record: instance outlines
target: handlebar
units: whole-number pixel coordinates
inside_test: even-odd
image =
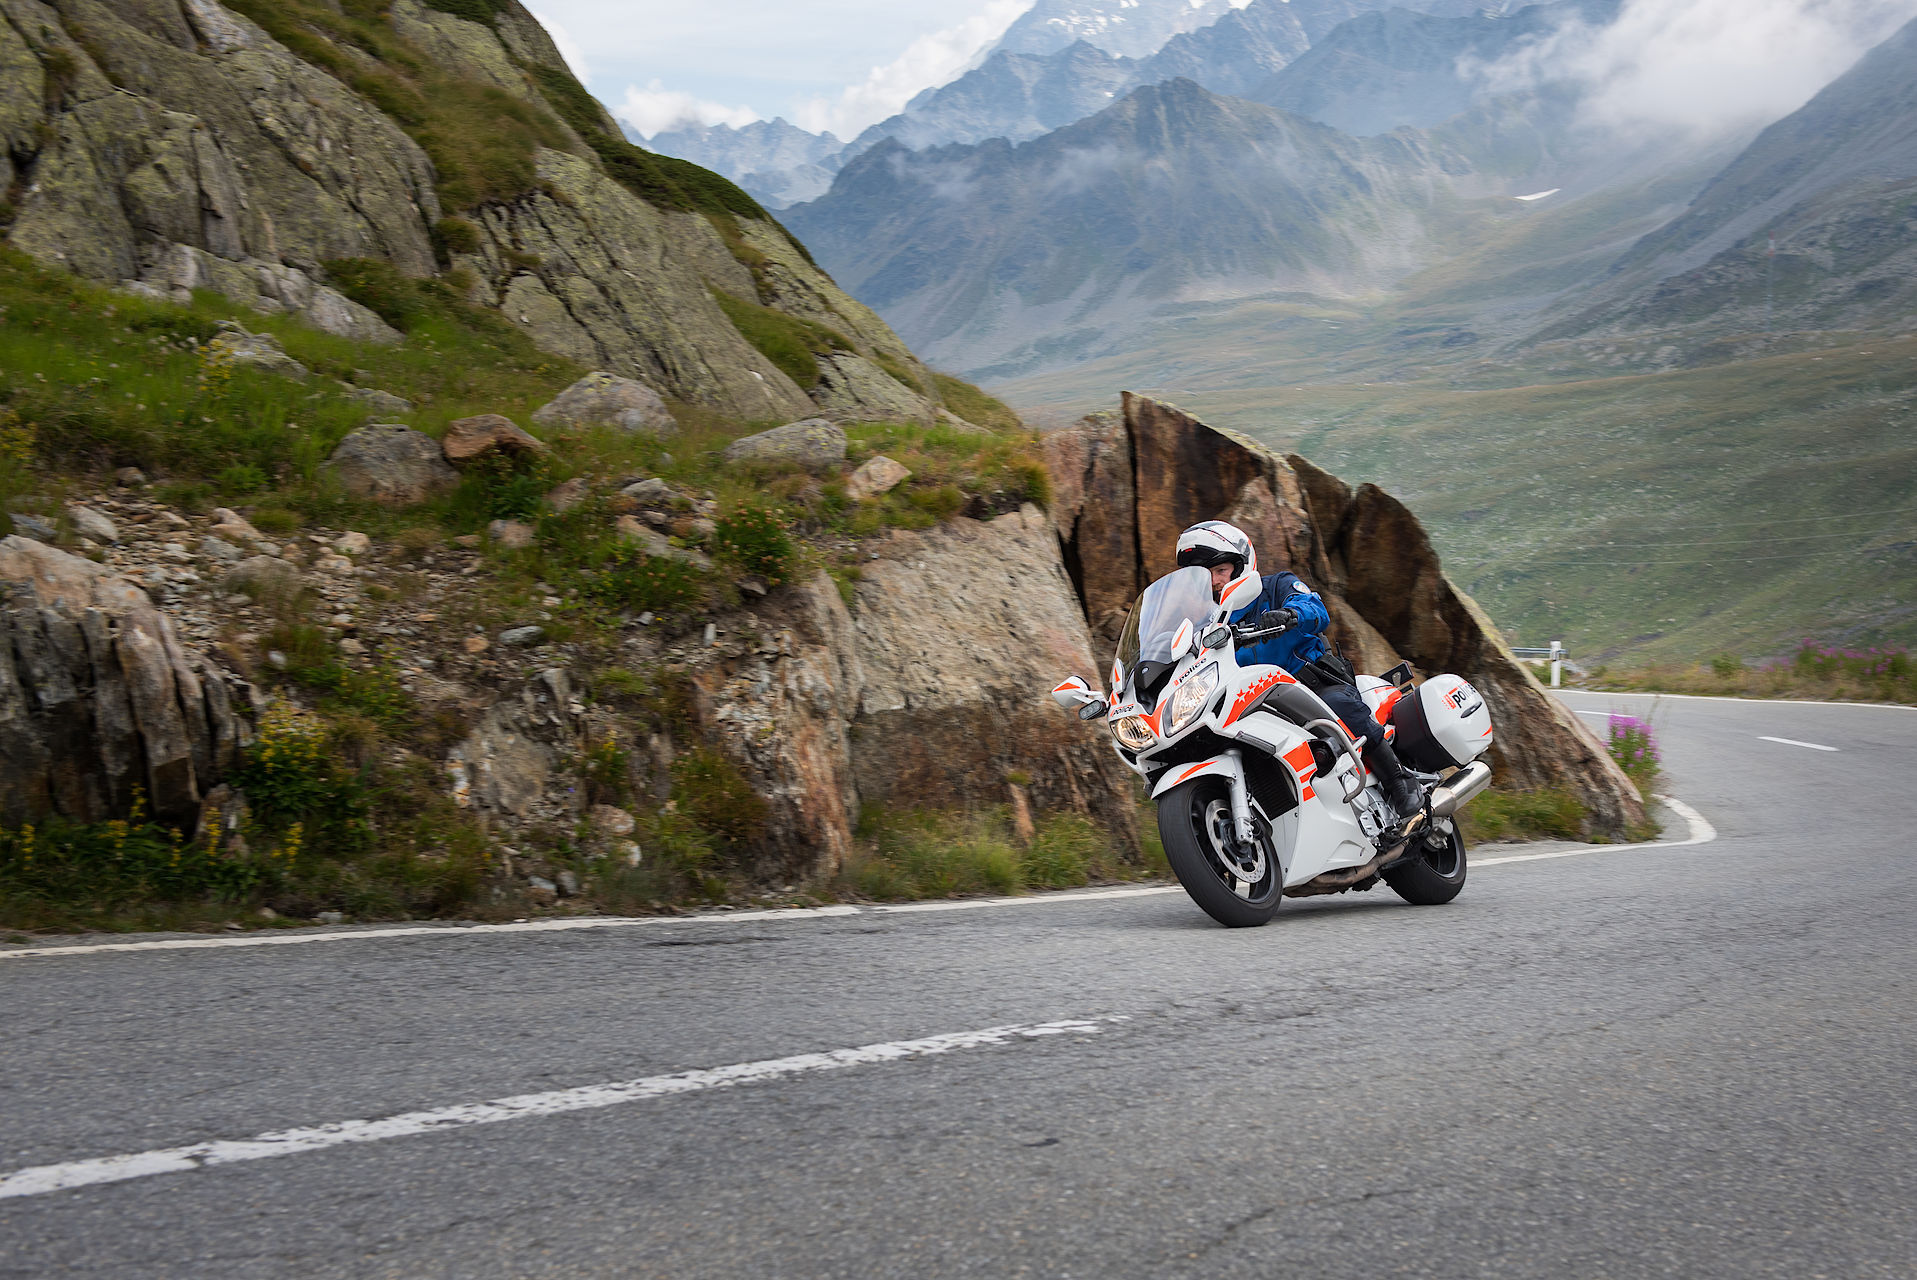
[[[1272,628],[1260,628],[1251,623],[1240,623],[1232,626],[1235,641],[1240,644],[1255,642],[1281,635],[1290,629],[1289,625],[1282,625]]]

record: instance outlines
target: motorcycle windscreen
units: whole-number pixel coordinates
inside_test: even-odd
[[[1176,664],[1172,644],[1183,623],[1190,621],[1196,629],[1208,623],[1214,610],[1209,570],[1194,566],[1182,568],[1148,586],[1135,603],[1118,646],[1117,662],[1123,685],[1130,697],[1148,703],[1154,700],[1159,685]]]

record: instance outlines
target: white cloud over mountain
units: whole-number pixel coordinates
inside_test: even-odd
[[[893,115],[921,91],[948,83],[973,65],[1032,4],[1032,0],[987,0],[983,7],[960,22],[914,40],[898,58],[872,69],[863,81],[849,86],[835,97],[812,98],[795,112],[794,123],[813,132],[832,132],[843,138],[851,138],[868,126]]]
[[[1585,86],[1592,122],[1607,128],[1677,129],[1697,134],[1717,134],[1774,120],[1798,108],[1869,49],[1917,14],[1916,0],[1629,0],[1615,23],[1601,29],[1575,24],[1499,63],[1473,69],[1498,89],[1517,89],[1548,81],[1572,80]]]

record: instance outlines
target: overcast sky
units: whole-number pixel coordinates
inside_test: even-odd
[[[542,19],[593,93],[649,134],[685,114],[716,124],[782,116],[813,130],[829,128],[845,138],[893,113],[918,90],[950,79],[1028,7],[1029,0],[746,0],[531,0],[529,6]]]

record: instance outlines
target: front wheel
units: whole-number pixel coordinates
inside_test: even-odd
[[[1398,863],[1381,871],[1382,877],[1401,898],[1414,905],[1441,905],[1454,899],[1464,887],[1467,865],[1465,846],[1460,832],[1454,822],[1442,842],[1434,848],[1427,840],[1420,839],[1416,850]]]
[[[1268,841],[1261,839],[1253,850],[1243,851],[1235,845],[1228,783],[1219,778],[1204,778],[1169,792],[1159,800],[1157,818],[1168,862],[1192,900],[1214,919],[1228,927],[1251,927],[1265,924],[1276,914],[1283,897],[1282,871]]]

